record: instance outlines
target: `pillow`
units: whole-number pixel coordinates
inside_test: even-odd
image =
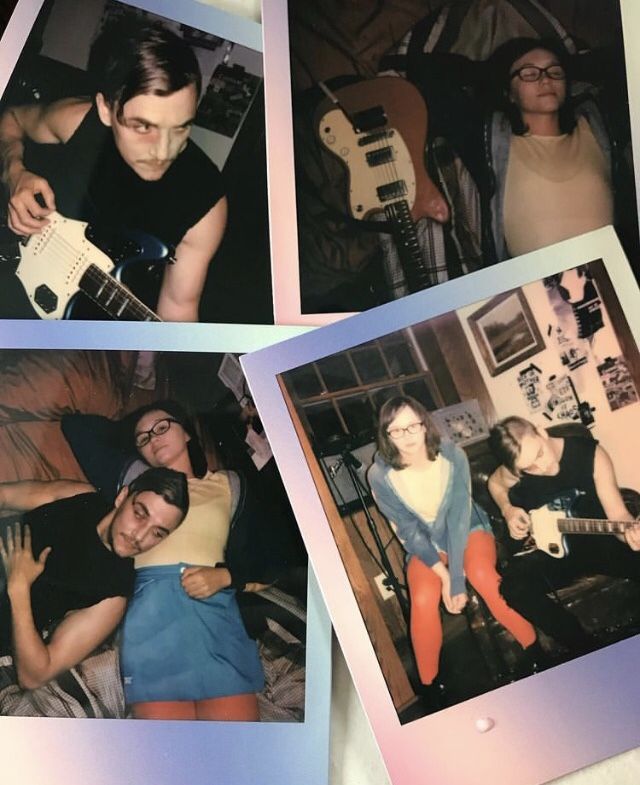
[[[114,421],[100,415],[75,413],[63,415],[61,422],[62,431],[75,457],[89,482],[108,500],[112,501],[123,484],[130,481],[146,467],[136,452],[126,447],[129,425],[126,420]]]

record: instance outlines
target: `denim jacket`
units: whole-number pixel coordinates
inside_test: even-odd
[[[447,554],[451,585],[450,590],[452,595],[463,593],[465,589],[465,580],[463,566],[464,553],[469,531],[484,530],[491,532],[488,516],[472,499],[469,465],[466,455],[462,449],[450,441],[442,441],[440,448],[441,455],[451,464],[447,486],[435,520],[427,521],[403,500],[393,486],[389,476],[392,468],[378,452],[375,457],[374,462],[368,471],[367,478],[378,508],[396,526],[396,533],[408,556],[415,555],[431,568],[440,561],[439,549]]]

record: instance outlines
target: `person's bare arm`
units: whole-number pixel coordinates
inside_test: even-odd
[[[616,480],[615,471],[610,457],[604,448],[597,445],[594,460],[594,480],[598,498],[608,519],[623,521],[634,521],[633,517],[626,507]],[[628,529],[622,538],[635,551],[640,551],[640,523]]]
[[[2,162],[1,177],[9,192],[8,221],[11,229],[22,236],[39,232],[46,223],[46,218],[55,208],[55,196],[47,180],[26,169],[24,165],[24,139],[28,138],[35,142],[51,144],[66,142],[77,128],[91,105],[85,99],[61,99],[49,105],[35,104],[12,107],[6,110],[0,118],[0,158]],[[36,198],[37,194],[43,198],[44,208]]]
[[[62,479],[60,480],[26,480],[8,483],[0,483],[0,509],[16,512],[24,512],[29,511],[48,503],[83,493],[94,491],[93,485],[79,481]]]
[[[25,527],[23,537],[17,524],[13,531],[8,530],[6,546],[0,538],[0,553],[7,576],[7,591],[11,606],[14,662],[20,686],[26,689],[34,689],[45,684],[61,673],[79,663],[110,635],[124,615],[127,600],[123,597],[108,598],[90,607],[69,613],[59,625],[47,643],[42,640],[35,625],[31,604],[31,586],[43,571],[51,548],[45,548],[36,561],[33,557],[29,527]]]
[[[176,261],[172,264],[168,264],[165,271],[157,308],[158,316],[165,321],[194,322],[198,320],[198,308],[209,265],[223,238],[227,220],[227,197],[222,197],[194,226],[189,229],[176,249]]]
[[[526,537],[531,527],[530,517],[524,509],[512,505],[509,498],[509,490],[518,482],[518,478],[504,466],[499,466],[488,479],[488,489],[507,524],[511,537],[515,539],[522,539]]]

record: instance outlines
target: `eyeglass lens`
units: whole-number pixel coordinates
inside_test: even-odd
[[[393,439],[398,439],[402,437],[405,433],[412,435],[418,432],[421,427],[424,424],[420,421],[418,422],[412,423],[407,426],[403,428],[393,428],[388,430],[388,435]]]
[[[518,76],[522,81],[529,82],[539,81],[544,75],[553,80],[561,80],[565,78],[565,71],[562,65],[557,64],[553,64],[544,68],[534,66],[524,66],[513,73],[512,76]]]
[[[142,447],[149,443],[152,436],[158,436],[162,435],[168,431],[173,420],[166,418],[160,420],[154,424],[152,428],[146,431],[139,432],[136,436],[135,441],[137,447]]]

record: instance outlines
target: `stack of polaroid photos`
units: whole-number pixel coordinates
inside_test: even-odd
[[[640,771],[640,479],[634,444],[640,436],[640,243],[636,189],[638,60],[631,42],[640,34],[640,11],[631,0],[425,0],[336,4],[333,0],[133,0],[20,0],[3,4],[0,73],[0,558],[0,705],[2,782],[59,785],[71,778],[98,783],[220,784],[445,785],[636,782]]]

